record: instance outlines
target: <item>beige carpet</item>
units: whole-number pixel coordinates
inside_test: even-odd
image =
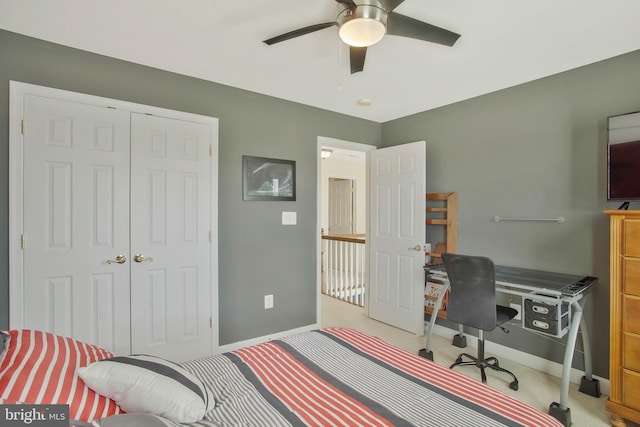
[[[415,335],[374,320],[369,319],[362,308],[322,295],[322,327],[339,326],[350,327],[380,338],[394,345],[414,353],[425,346],[425,337]],[[514,373],[519,379],[519,391],[514,391],[508,388],[510,376],[490,370],[487,371],[488,384],[544,412],[548,412],[549,404],[559,399],[560,378],[524,366],[500,356],[500,365]],[[569,394],[569,406],[574,427],[603,427],[610,426],[608,414],[605,410],[606,395],[596,398],[578,392],[577,385],[572,383]],[[451,340],[434,334],[432,341],[435,362],[447,366],[454,362],[461,349],[451,345]],[[479,380],[479,370],[474,367],[460,367],[455,369]],[[475,349],[471,349],[471,354],[475,354]],[[452,330],[451,337],[456,333]],[[468,339],[475,339],[469,335]]]

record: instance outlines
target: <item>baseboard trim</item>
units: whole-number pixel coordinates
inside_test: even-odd
[[[562,378],[562,364],[555,362],[511,348],[498,344],[489,341],[485,341],[485,351],[494,354],[499,354],[500,356],[515,362],[559,378]],[[452,338],[457,332],[451,329],[435,324],[433,332],[437,335],[447,338]],[[603,378],[593,375],[593,378],[598,380],[600,384],[600,390],[602,394],[609,395],[610,389],[610,384],[609,379]],[[570,381],[575,384],[580,384],[580,380],[584,376],[584,372],[576,369],[572,367],[570,377]],[[473,348],[477,348],[477,339],[468,339],[467,346]],[[474,336],[466,333],[467,336],[477,338]]]

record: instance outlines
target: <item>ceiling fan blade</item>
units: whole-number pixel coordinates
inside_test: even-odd
[[[332,26],[336,26],[338,22],[327,22],[325,23],[317,24],[305,27],[288,32],[274,37],[263,41],[264,44],[270,45],[284,41],[304,35],[327,28]]]
[[[386,12],[389,13],[392,11],[402,3],[405,1],[403,0],[379,0]]]
[[[409,17],[392,12],[388,14],[387,29],[387,34],[417,39],[449,46],[453,46],[461,35],[450,31]]]
[[[350,62],[351,74],[363,71],[366,55],[367,47],[356,47],[350,46]]]
[[[353,7],[357,7],[357,4],[352,0],[336,0],[337,3],[345,4],[345,5]]]

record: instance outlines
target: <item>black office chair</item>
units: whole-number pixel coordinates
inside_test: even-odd
[[[509,332],[501,325],[515,317],[518,312],[514,309],[496,304],[495,277],[495,269],[494,264],[489,258],[449,253],[443,253],[442,258],[450,284],[450,293],[446,313],[449,321],[479,329],[477,358],[462,352],[450,367],[470,365],[474,365],[481,370],[482,383],[486,383],[485,367],[498,371],[508,373],[514,379],[508,386],[514,390],[518,390],[518,381],[514,374],[500,366],[496,357],[485,358],[484,349],[484,331],[491,331],[498,326],[506,332]],[[469,361],[463,361],[463,357],[470,359]]]

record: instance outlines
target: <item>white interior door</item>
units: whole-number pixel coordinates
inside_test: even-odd
[[[422,334],[424,330],[424,273],[423,269],[425,258],[423,246],[425,242],[426,143],[423,141],[376,150],[369,153],[369,182],[367,186],[369,190],[369,232],[367,238],[369,245],[368,269],[369,273],[368,309],[370,317],[411,332]]]
[[[22,310],[23,328],[44,330],[90,342],[119,354],[128,354],[130,350],[129,287],[129,113],[121,111],[28,95],[24,97],[23,230],[23,306],[11,310]],[[121,254],[128,259],[123,263],[107,263]]]
[[[345,234],[352,234],[354,227],[353,211],[354,185],[352,180],[347,179],[329,178],[329,227],[328,234],[336,235]]]
[[[211,126],[134,113],[132,117],[131,243],[132,265],[132,352],[137,353],[154,354],[176,361],[206,356],[212,353],[211,328],[211,274],[210,211],[212,194],[210,185],[211,161],[210,152]]]

